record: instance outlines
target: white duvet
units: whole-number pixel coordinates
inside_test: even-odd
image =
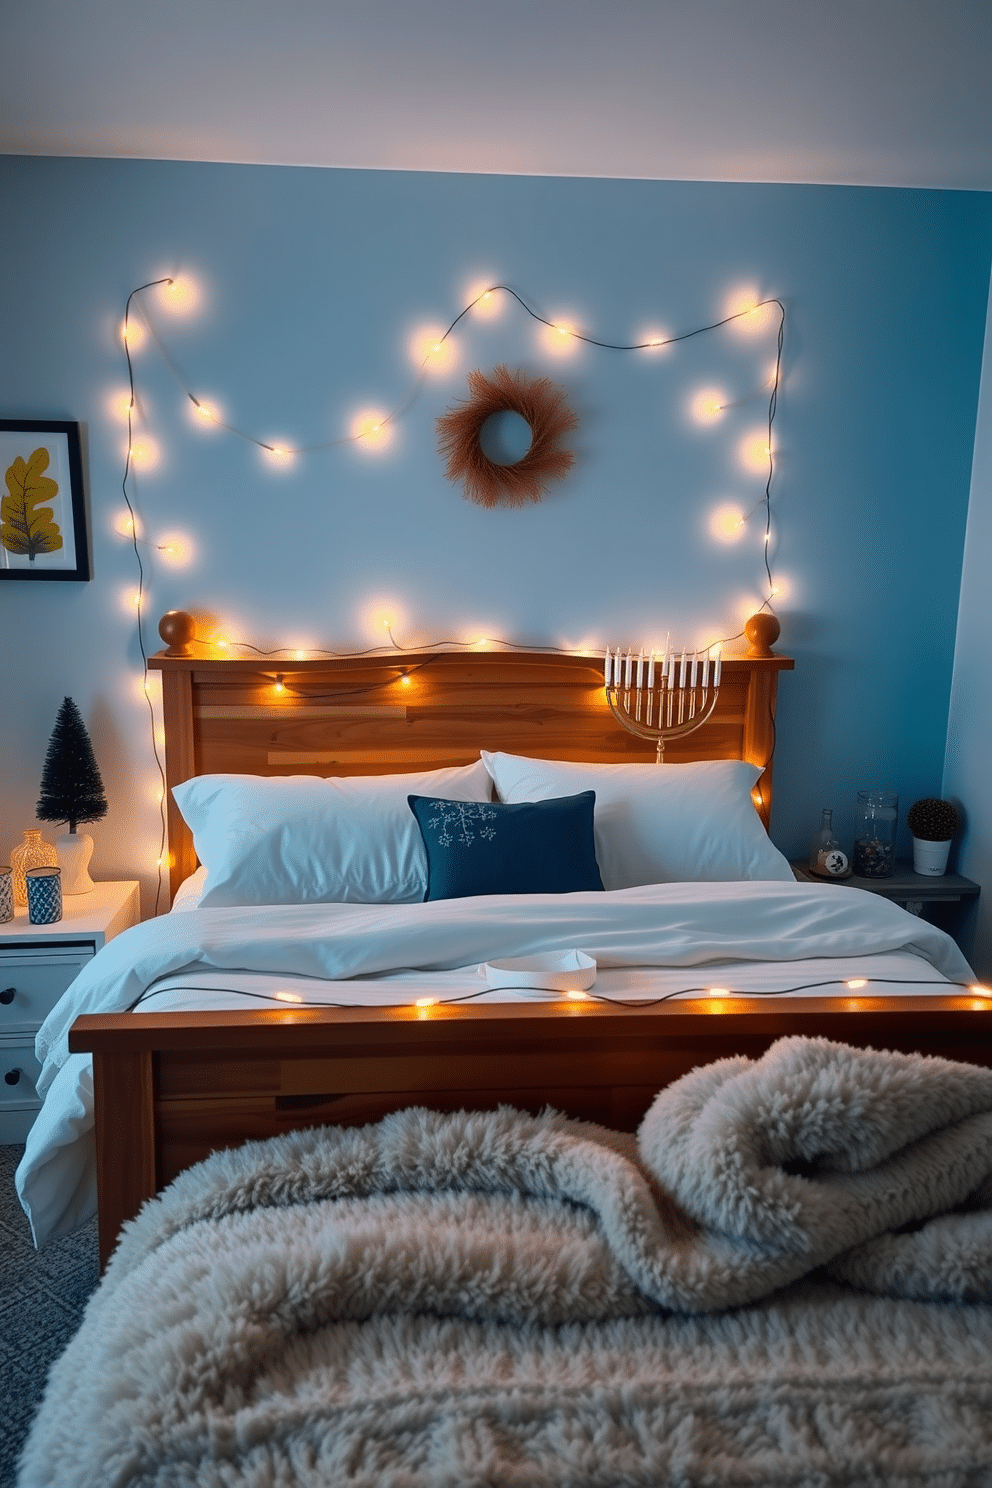
[[[655,885],[613,892],[542,896],[493,896],[402,905],[308,905],[196,910],[148,921],[117,937],[85,967],[40,1029],[37,1040],[43,1108],[30,1133],[16,1183],[36,1244],[77,1227],[95,1213],[90,1057],[68,1054],[68,1030],[79,1014],[127,1010],[143,999],[135,1012],[261,1006],[278,991],[290,991],[307,1002],[353,1005],[407,1003],[420,996],[514,1000],[543,994],[485,990],[477,968],[491,959],[581,948],[600,968],[593,996],[643,999],[692,995],[716,986],[747,995],[846,995],[845,979],[870,977],[872,994],[946,991],[946,983],[972,981],[971,970],[950,936],[877,896],[835,885],[752,882]]]

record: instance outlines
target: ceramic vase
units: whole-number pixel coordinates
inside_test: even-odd
[[[917,874],[931,876],[941,876],[945,873],[951,844],[950,840],[940,841],[931,841],[913,837],[914,855],[914,870]]]
[[[56,838],[56,846],[61,874],[62,893],[66,895],[86,894],[94,889],[94,883],[88,872],[88,866],[93,850],[93,840],[91,834],[84,832],[65,832]]]
[[[17,907],[27,906],[27,898],[25,874],[28,868],[58,865],[58,857],[55,847],[50,843],[42,839],[41,829],[24,829],[22,841],[11,850],[10,861],[14,902]]]

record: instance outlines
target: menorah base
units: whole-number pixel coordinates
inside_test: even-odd
[[[635,736],[656,743],[656,763],[663,763],[666,742],[686,736],[700,727],[709,719],[715,708],[719,691],[719,686],[670,687],[665,679],[661,686],[648,688],[607,686],[605,690],[607,701],[614,716],[621,725]]]

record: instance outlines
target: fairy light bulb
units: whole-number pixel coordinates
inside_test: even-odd
[[[740,462],[747,471],[760,474],[767,472],[771,453],[767,431],[754,432],[745,436],[738,447],[738,455]]]
[[[411,363],[416,370],[431,374],[437,374],[451,370],[457,355],[457,349],[454,338],[449,335],[446,327],[428,324],[417,327],[409,338],[408,352]]]
[[[721,543],[730,544],[738,542],[743,537],[746,527],[746,517],[739,507],[729,503],[720,506],[711,513],[708,524],[711,535]]]
[[[357,449],[374,450],[384,448],[389,442],[391,435],[391,426],[388,421],[388,415],[378,408],[367,408],[355,414],[350,423],[350,436],[354,441]]]
[[[284,1002],[297,1004],[302,1003],[303,999],[300,995],[289,991],[280,990],[274,993],[273,997],[277,1000]]]
[[[140,349],[145,343],[147,339],[147,329],[140,320],[129,315],[120,324],[120,337],[127,350],[132,353]]]
[[[725,411],[726,396],[721,390],[711,387],[698,390],[690,400],[690,415],[695,422],[701,425],[711,424],[719,420]]]
[[[845,984],[850,990],[857,990],[863,988],[868,984],[867,979],[858,978],[847,980]]]
[[[771,326],[777,306],[766,301],[759,290],[753,286],[745,286],[737,289],[730,294],[725,303],[725,314],[728,318],[727,331],[742,336],[753,336],[762,333]]]
[[[270,464],[277,467],[285,467],[291,463],[295,452],[282,444],[277,445],[261,445],[262,453]]]
[[[505,304],[505,299],[498,291],[496,282],[500,276],[493,273],[485,277],[479,276],[467,284],[459,294],[460,302],[470,308],[472,317],[482,320],[494,319],[501,311]]]
[[[173,314],[186,314],[193,310],[199,301],[199,288],[195,280],[188,274],[174,275],[158,287],[157,303],[166,311]]]
[[[126,425],[135,409],[136,405],[129,390],[123,389],[109,395],[106,405],[108,412],[116,419]]]
[[[577,339],[576,327],[569,321],[560,319],[550,324],[538,327],[539,335],[546,351],[555,356],[560,357],[573,355],[581,344]]]
[[[286,690],[282,673],[277,675],[273,688],[274,692],[278,694],[283,694]]]

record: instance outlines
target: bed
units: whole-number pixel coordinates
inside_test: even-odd
[[[777,678],[794,663],[770,649],[778,628],[767,616],[751,624],[748,654],[725,661],[717,708],[704,727],[673,744],[662,767],[647,771],[653,747],[619,727],[605,702],[601,658],[538,652],[411,652],[333,661],[234,661],[192,641],[192,617],[174,612],[161,621],[167,648],[150,661],[163,674],[171,885],[180,903],[198,868],[193,833],[176,798],[192,782],[229,773],[271,785],[299,775],[367,781],[413,771],[471,773],[484,749],[503,764],[505,795],[564,793],[577,787],[568,762],[639,768],[649,781],[675,780],[682,764],[718,769],[717,761],[751,762],[753,806],[713,784],[696,789],[701,857],[713,852],[707,824],[751,842],[748,860],[701,870],[691,861],[658,870],[669,878],[703,873],[746,881],[724,886],[705,914],[723,916],[728,930],[710,946],[635,986],[644,906],[618,905],[632,920],[633,949],[612,946],[613,926],[562,926],[546,944],[496,904],[497,934],[489,924],[446,965],[597,942],[604,971],[590,1000],[554,1002],[513,992],[478,998],[478,982],[451,983],[452,971],[414,971],[412,984],[394,980],[408,967],[439,966],[446,959],[399,943],[393,961],[371,966],[351,955],[320,966],[270,963],[269,970],[311,979],[290,983],[307,1006],[249,997],[210,989],[252,964],[240,944],[217,969],[198,945],[177,962],[151,959],[160,990],[133,1015],[125,1010],[138,990],[67,995],[43,1041],[50,1085],[71,1051],[76,1071],[64,1118],[44,1113],[19,1179],[38,1242],[89,1217],[98,1188],[101,1256],[105,1265],[123,1223],[181,1171],[219,1147],[319,1123],[362,1122],[409,1104],[486,1108],[504,1101],[534,1112],[549,1103],[568,1115],[633,1132],[658,1089],[699,1064],[732,1053],[757,1054],[791,1032],[983,1062],[991,1058],[987,1002],[969,993],[970,971],[947,938],[854,890],[798,887],[756,823],[770,820]],[[830,917],[843,895],[860,901],[861,924],[847,952],[815,932],[805,955],[785,916],[818,901]],[[789,953],[752,946],[743,962],[732,947],[747,940],[754,878],[781,878],[764,947],[785,935]],[[190,917],[173,915],[137,932],[171,941]],[[181,975],[171,997],[167,974],[197,964],[201,986],[190,993]],[[221,938],[239,909],[199,911]],[[874,965],[869,988],[846,987],[863,979],[865,950],[896,959]],[[526,775],[529,758],[566,772],[535,781]],[[618,885],[652,878],[650,866],[622,877]],[[116,958],[133,958],[131,937],[117,943]],[[765,868],[755,833],[779,862]],[[631,816],[621,822],[624,843],[639,827]],[[444,917],[443,904],[408,910]],[[91,970],[96,978],[114,958],[104,955]],[[716,964],[689,976],[694,961]]]
[[[758,633],[747,656],[727,660],[717,711],[662,764],[608,713],[598,658],[481,652],[271,665],[194,654],[187,617],[163,621],[165,702],[174,911],[117,938],[94,960],[41,1033],[49,1085],[36,1146],[22,1165],[39,1228],[69,1226],[88,1211],[96,1172],[105,1278],[78,1337],[56,1369],[25,1460],[23,1483],[230,1484],[667,1484],[980,1483],[991,1459],[992,1083],[988,1001],[951,938],[879,898],[837,885],[797,885],[768,840],[777,673],[792,666]],[[297,886],[313,868],[324,787],[377,803],[417,769],[450,802],[474,830],[530,830],[538,806],[586,822],[606,887],[423,899],[419,880],[397,902],[359,903]],[[245,897],[242,856],[216,857],[249,811],[255,833],[280,844],[272,877]],[[538,991],[532,968],[582,950],[597,963],[592,987]],[[445,816],[420,817],[430,885]],[[634,843],[669,855],[663,869],[629,868]],[[299,791],[296,835],[283,832],[285,795]],[[522,959],[532,970],[508,986],[491,975]],[[689,781],[692,820],[666,812]],[[45,1116],[57,1087],[69,1083],[63,1114]],[[349,873],[383,876],[375,855]],[[333,779],[293,785],[301,768]]]

